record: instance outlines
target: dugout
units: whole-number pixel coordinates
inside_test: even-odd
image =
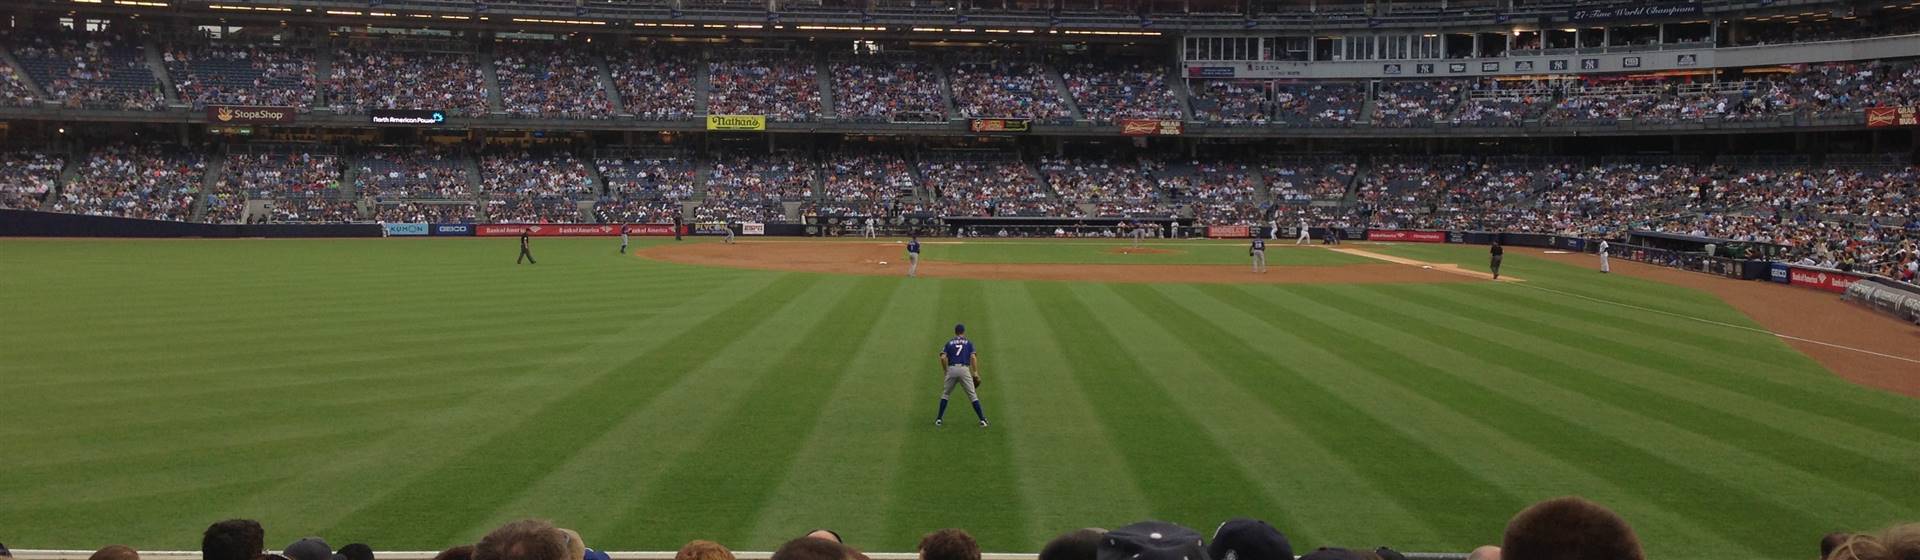
[[[1114,232],[1114,238],[1124,237],[1119,231],[1123,223],[1128,224],[1144,223],[1150,225],[1148,237],[1197,237],[1203,234],[1191,230],[1190,223],[1173,216],[1124,218],[1114,217],[1061,217],[997,216],[993,217],[947,217],[943,219],[944,227],[943,235],[955,235],[959,232],[965,232],[967,236],[988,237],[999,237],[999,232],[1006,231],[1008,237],[1057,237],[1061,231],[1070,237],[1106,237],[1106,232]]]

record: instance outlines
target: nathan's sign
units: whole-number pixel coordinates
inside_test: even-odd
[[[1150,136],[1154,135],[1169,136],[1180,135],[1183,131],[1183,123],[1178,120],[1132,119],[1124,119],[1120,121],[1121,133],[1128,136]]]
[[[1899,126],[1914,126],[1920,123],[1920,107],[1905,106],[1907,107],[1874,107],[1866,109],[1866,125],[1871,128]]]
[[[1029,132],[1031,128],[1031,119],[989,118],[987,119],[971,119],[970,124],[970,131],[977,133],[1022,133]]]
[[[438,110],[384,109],[374,109],[369,112],[372,124],[399,125],[436,125],[445,124],[448,119],[446,111]]]
[[[765,115],[708,115],[707,120],[707,130],[722,131],[765,131],[767,127]]]
[[[209,121],[219,124],[279,124],[290,123],[295,120],[297,112],[295,108],[274,106],[245,106],[211,105],[206,107]]]

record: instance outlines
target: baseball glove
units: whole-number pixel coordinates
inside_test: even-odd
[[[982,383],[981,375],[976,371],[971,374],[973,385],[977,388],[981,387]]]

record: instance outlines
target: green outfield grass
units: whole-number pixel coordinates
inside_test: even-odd
[[[1633,522],[1655,558],[1807,558],[1821,533],[1920,518],[1920,402],[1844,383],[1774,338],[1507,284],[1323,286],[1090,284],[853,277],[699,268],[618,256],[610,239],[535,240],[540,265],[513,266],[515,240],[0,241],[0,539],[13,548],[85,548],[121,542],[145,549],[193,549],[208,522],[235,515],[262,519],[274,548],[308,534],[385,549],[434,549],[473,540],[503,520],[536,515],[579,529],[595,548],[664,550],[704,537],[744,550],[766,550],[813,527],[834,527],[867,551],[907,551],[931,528],[964,526],[990,551],[1032,551],[1059,531],[1163,517],[1208,532],[1225,517],[1260,516],[1285,530],[1300,551],[1330,545],[1452,552],[1495,541],[1508,518],[1529,502],[1577,493],[1617,508]],[[1514,255],[1505,270],[1537,286],[1746,324],[1736,311],[1702,293]],[[939,382],[933,352],[962,320],[982,347],[991,430],[980,430],[957,402],[944,429],[931,426]],[[930,248],[944,258],[1101,258],[1044,243]],[[1376,250],[1475,265],[1484,248],[1397,245]],[[1281,262],[1305,265],[1327,253],[1281,250]]]
[[[1249,262],[1247,241],[1201,240],[1145,240],[1141,247],[1169,252],[1124,254],[1117,251],[1131,249],[1132,243],[1126,240],[1088,239],[1040,241],[984,239],[964,240],[925,240],[925,256],[928,260],[1004,264],[1204,264],[1246,266]],[[1293,249],[1289,242],[1270,242],[1268,261],[1269,266],[1313,266],[1376,263],[1366,258],[1318,250]]]

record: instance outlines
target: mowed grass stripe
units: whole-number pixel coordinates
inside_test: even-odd
[[[926,330],[925,320],[936,315],[940,290],[935,282],[902,281],[858,348],[849,353],[852,361],[844,367],[846,373],[821,401],[822,412],[807,432],[792,465],[768,502],[774,506],[760,509],[748,538],[729,545],[767,551],[811,528],[831,527],[845,535],[858,536],[862,547],[871,550],[905,550],[900,546],[867,538],[884,533],[888,523],[887,508],[894,480],[901,470],[898,451],[922,426],[904,426],[901,420],[918,418],[939,380],[931,351],[939,342],[939,332]]]
[[[1200,528],[1219,521],[1223,512],[1278,512],[1251,490],[1258,487],[1249,474],[1224,458],[1231,453],[1186,412],[1168,405],[1158,392],[1171,390],[1146,371],[1127,349],[1128,344],[1111,329],[1127,325],[1110,325],[1084,303],[1072,286],[1053,283],[1027,283],[1033,302],[1052,330],[1071,342],[1062,345],[1068,372],[1081,393],[1091,402],[1111,446],[1118,450],[1133,481],[1147,499],[1154,517]],[[1163,468],[1169,457],[1185,460],[1185,469]]]
[[[207,442],[182,446],[183,452],[169,457],[131,457],[108,464],[47,474],[9,467],[9,477],[17,477],[18,482],[0,481],[0,492],[9,498],[0,504],[0,512],[30,512],[51,503],[88,502],[164,494],[180,488],[207,485],[214,481],[275,480],[319,466],[313,461],[316,453],[326,454],[350,449],[355,442],[390,431],[392,427],[371,427],[362,425],[306,430],[264,427],[255,431],[266,437],[231,438],[245,443]],[[0,513],[2,523],[8,513]]]
[[[1404,331],[1443,347],[1480,349],[1474,356],[1545,383],[1716,441],[1754,455],[1798,469],[1800,476],[1817,479],[1822,486],[1841,486],[1897,504],[1909,511],[1920,510],[1920,495],[1914,495],[1910,481],[1920,478],[1920,467],[1880,459],[1803,434],[1773,427],[1758,421],[1714,408],[1725,404],[1693,402],[1672,396],[1658,389],[1636,385],[1602,373],[1580,375],[1587,369],[1528,348],[1569,350],[1574,358],[1580,352],[1562,344],[1564,337],[1542,336],[1535,330],[1507,330],[1504,318],[1454,300],[1406,295],[1390,288],[1378,291],[1403,303],[1397,319],[1414,328]],[[1461,322],[1471,321],[1472,333],[1460,325],[1442,324],[1446,317],[1459,317]],[[1492,331],[1506,334],[1500,338],[1478,334]]]
[[[1021,429],[998,417],[1000,425],[990,429],[978,428],[965,392],[957,387],[946,416],[947,426],[937,428],[931,425],[938,398],[922,398],[919,411],[897,421],[909,432],[897,463],[901,466],[892,486],[893,498],[887,506],[889,522],[879,541],[899,550],[909,550],[926,533],[942,528],[959,527],[977,532],[980,546],[986,550],[1033,550],[1037,548],[1027,529],[1027,511],[1022,504],[1023,490],[1013,460],[1010,430]],[[954,323],[965,323],[981,354],[984,377],[993,375],[998,348],[1005,348],[1012,340],[1003,328],[1004,320],[986,314],[984,283],[970,280],[940,280],[939,310],[924,325],[929,332],[951,335]],[[996,407],[989,391],[981,399],[989,420],[996,419]],[[931,359],[947,336],[938,336],[925,351]]]
[[[612,530],[619,534],[646,534],[672,543],[702,538],[736,543],[746,539],[755,517],[765,507],[780,481],[787,475],[804,439],[798,428],[814,425],[822,411],[820,404],[845,373],[858,348],[870,333],[899,281],[893,278],[867,277],[841,296],[807,331],[791,334],[801,338],[765,371],[757,374],[749,390],[736,402],[712,412],[725,415],[695,450],[684,454],[647,493],[632,502]]]
[[[1528,254],[1525,250],[1516,248],[1506,254],[1502,269],[1502,275],[1523,278],[1540,286],[1600,299],[1666,310],[1687,315],[1751,326],[1752,321],[1705,292],[1617,274],[1597,273],[1597,256],[1591,267],[1570,265]],[[1358,248],[1385,254],[1439,263],[1454,263],[1471,270],[1488,271],[1488,247],[1465,245],[1373,245]],[[1515,291],[1526,291],[1526,286],[1507,286]]]
[[[1619,337],[1626,337],[1640,344],[1657,345],[1686,353],[1710,355],[1716,361],[1776,365],[1782,360],[1805,361],[1806,357],[1783,345],[1753,345],[1755,333],[1713,326],[1670,316],[1661,315],[1535,290],[1500,290],[1498,295],[1489,294],[1484,286],[1461,285],[1457,286],[1422,286],[1448,294],[1470,293],[1469,298],[1480,299],[1505,308],[1523,309],[1539,315]]]
[[[605,411],[644,405],[680,376],[712,357],[731,340],[713,333],[744,331],[765,318],[768,310],[780,308],[816,283],[819,277],[790,274],[727,307],[630,362],[649,364],[648,375],[604,375],[575,390],[566,397],[526,414],[520,421],[497,432],[490,440],[417,477],[417,481],[362,507],[323,534],[362,534],[366,539],[393,542],[453,542],[488,509],[474,503],[473,487],[484,481],[492,499],[506,499],[508,488],[524,488],[618,421],[620,416]],[[400,514],[415,519],[410,527],[380,526],[377,520]],[[438,504],[464,503],[467,507],[449,511]]]
[[[1468,306],[1456,298],[1473,296],[1445,288],[1425,286],[1382,288],[1384,292],[1408,302],[1443,312],[1435,318],[1473,315],[1505,330],[1524,334],[1555,333],[1553,340],[1564,341],[1574,334],[1583,334],[1576,343],[1559,346],[1567,351],[1591,356],[1600,362],[1638,372],[1651,372],[1662,379],[1646,390],[1678,398],[1710,396],[1726,412],[1740,415],[1749,422],[1802,429],[1810,422],[1832,424],[1821,440],[1870,438],[1875,446],[1910,444],[1896,433],[1904,434],[1897,416],[1914,414],[1910,399],[1862,390],[1823,371],[1821,366],[1773,337],[1749,332],[1744,342],[1725,344],[1727,348],[1762,354],[1768,349],[1786,349],[1794,355],[1746,368],[1726,369],[1733,364],[1698,356],[1675,360],[1665,368],[1629,356],[1689,354],[1689,350],[1606,326],[1601,319],[1590,322],[1560,320],[1546,307],[1495,298]],[[1859,406],[1885,411],[1897,418],[1873,417],[1885,430],[1871,430],[1831,416],[1825,409],[1800,404],[1799,392],[1812,392],[1853,399]],[[1721,379],[1750,377],[1769,379],[1776,391],[1758,393],[1746,384],[1738,385],[1748,390],[1734,390],[1729,382],[1716,383],[1691,374],[1702,372],[1725,372]],[[1638,352],[1624,353],[1626,348],[1636,348]]]
[[[1343,357],[1410,388],[1415,387],[1452,407],[1464,417],[1535,445],[1569,463],[1592,466],[1593,473],[1624,487],[1633,488],[1648,502],[1704,520],[1702,525],[1732,542],[1741,543],[1758,555],[1791,547],[1793,532],[1783,528],[1819,526],[1819,522],[1800,511],[1752,494],[1749,490],[1645,450],[1640,447],[1543,409],[1537,404],[1490,391],[1465,378],[1463,373],[1433,367],[1397,348],[1374,342],[1377,332],[1401,333],[1415,337],[1438,328],[1373,304],[1343,291],[1321,287],[1302,287],[1296,295],[1280,300],[1257,297],[1236,286],[1213,291],[1235,303],[1302,325],[1305,335],[1318,338]],[[1747,512],[1735,519],[1724,515],[1726,511]]]
[[[1665,352],[1588,331],[1561,326],[1569,322],[1541,320],[1494,310],[1485,306],[1470,306],[1444,298],[1403,298],[1411,303],[1444,307],[1445,311],[1484,318],[1489,324],[1508,325],[1536,335],[1566,341],[1577,341],[1581,348],[1627,363],[1658,370],[1682,369],[1692,374],[1689,378],[1802,412],[1832,419],[1865,430],[1920,444],[1920,431],[1887,425],[1885,412],[1862,409],[1859,399],[1790,385],[1785,382],[1728,368],[1721,361],[1704,359],[1690,352]],[[1889,412],[1920,422],[1920,410],[1910,407],[1906,410]],[[1774,341],[1759,340],[1760,344],[1778,344]]]
[[[1016,282],[990,284],[986,293],[986,315],[994,318],[996,339],[1007,342],[992,349],[985,398],[1011,436],[1014,467],[1019,472],[1022,504],[1027,516],[1029,535],[1042,539],[1082,526],[1116,527],[1150,517],[1151,509],[1112,442],[1116,439],[1095,414],[1095,406],[1066,373],[1070,363],[1064,353],[1061,333],[1054,332],[1033,304],[1026,287]],[[935,385],[915,394],[930,397],[938,390]],[[935,338],[927,346],[940,344]]]
[[[1221,328],[1214,319],[1200,315],[1151,286],[1119,286],[1114,289],[1147,316],[1160,318],[1173,327],[1165,331],[1190,349],[1208,367],[1226,377],[1248,395],[1256,396],[1264,405],[1293,424],[1319,448],[1332,453],[1335,464],[1327,465],[1365,480],[1368,487],[1394,502],[1401,510],[1429,514],[1418,519],[1423,533],[1452,541],[1496,529],[1498,521],[1471,515],[1448,515],[1435,512],[1509,511],[1524,503],[1499,486],[1481,478],[1428,447],[1426,442],[1413,439],[1333,390]],[[1301,325],[1275,321],[1261,313],[1248,313],[1276,330],[1294,334]],[[1318,346],[1326,341],[1301,337]]]

